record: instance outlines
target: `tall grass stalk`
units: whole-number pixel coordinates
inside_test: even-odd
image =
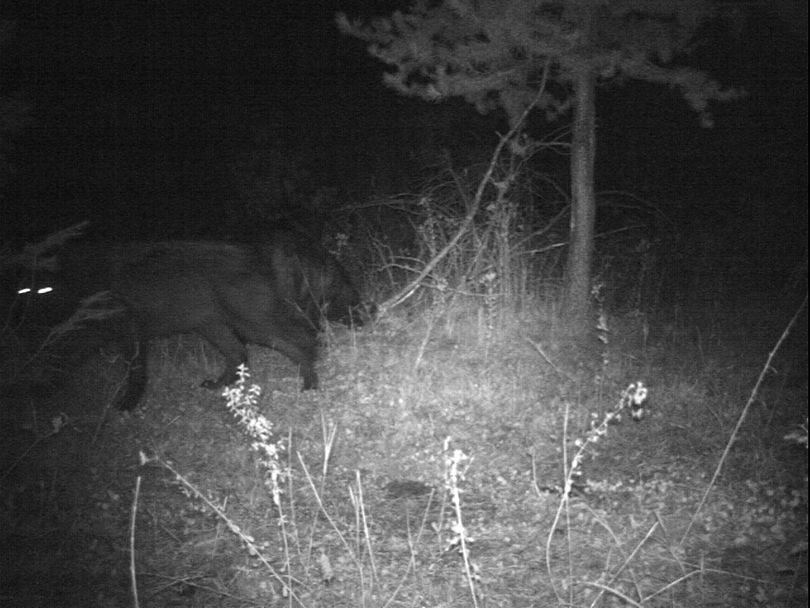
[[[759,375],[757,380],[732,432],[716,467],[713,475],[700,501],[691,518],[681,539],[680,544],[683,545],[718,478],[727,457],[742,425],[746,418],[748,413],[758,394],[761,386],[768,372],[772,370],[772,363],[777,353],[793,328],[797,320],[807,305],[809,296],[805,295],[804,299],[786,326],[769,355]]]
[[[445,488],[450,495],[455,518],[451,525],[451,529],[454,535],[447,543],[448,548],[458,546],[463,562],[465,575],[470,592],[474,608],[478,608],[476,582],[479,578],[476,567],[469,559],[470,551],[468,545],[474,541],[468,534],[463,522],[461,503],[461,490],[459,485],[464,479],[466,471],[472,461],[461,449],[455,449],[450,453],[450,436],[444,440],[445,466]]]
[[[175,480],[179,482],[187,495],[195,497],[205,503],[210,510],[244,543],[250,555],[261,562],[276,581],[280,583],[285,594],[289,594],[290,598],[295,600],[303,608],[307,607],[289,583],[291,577],[279,573],[272,565],[270,561],[256,544],[254,538],[242,531],[235,522],[231,520],[222,508],[211,500],[200,490],[164,459],[157,456],[147,457],[142,451],[140,455],[142,465],[154,462],[174,475]]]
[[[569,531],[566,535],[568,546],[568,599],[564,600],[554,584],[554,575],[551,568],[551,547],[553,536],[564,512],[566,519],[566,530],[571,531],[570,512],[570,497],[575,479],[581,475],[581,469],[588,447],[596,443],[607,434],[610,424],[620,419],[622,411],[629,408],[634,412],[639,411],[648,398],[648,390],[641,381],[630,384],[622,393],[616,407],[611,411],[607,412],[599,425],[594,420],[584,440],[578,438],[573,442],[578,449],[569,463],[568,458],[568,426],[570,406],[566,400],[562,445],[563,465],[566,472],[561,496],[555,516],[547,536],[545,548],[546,556],[546,564],[550,584],[558,602],[573,606],[573,564],[571,560],[573,553]],[[544,496],[533,473],[533,485],[538,496]]]

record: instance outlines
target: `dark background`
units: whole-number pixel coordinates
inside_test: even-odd
[[[16,166],[3,191],[0,239],[29,240],[84,219],[92,219],[95,229],[115,238],[161,238],[187,236],[228,236],[260,217],[325,218],[333,209],[373,197],[416,190],[450,158],[456,168],[485,161],[505,124],[502,114],[480,116],[461,101],[432,104],[400,97],[381,85],[383,65],[367,56],[362,42],[341,36],[333,23],[336,10],[355,16],[388,14],[398,3],[279,0],[259,2],[52,2],[3,5],[0,16],[15,21],[15,34],[2,49],[0,94],[23,91],[31,106],[29,124],[22,134],[5,140],[5,156]],[[695,115],[673,91],[638,83],[601,89],[598,98],[597,190],[626,190],[652,201],[686,230],[710,227],[720,238],[783,250],[781,255],[800,256],[807,232],[807,47],[806,4],[801,24],[780,12],[748,4],[749,17],[738,36],[718,30],[691,61],[727,85],[744,87],[748,98],[712,107],[716,127],[702,130]],[[542,155],[534,159],[537,169],[566,182],[566,160]],[[561,126],[544,124],[538,114],[531,128],[538,137]]]

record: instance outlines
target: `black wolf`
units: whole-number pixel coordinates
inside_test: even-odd
[[[238,365],[247,361],[246,343],[268,346],[282,353],[298,365],[304,389],[317,388],[318,379],[314,369],[319,323],[325,319],[358,325],[362,324],[360,297],[344,268],[331,256],[294,233],[278,231],[259,243],[244,244],[215,241],[173,241],[109,246],[68,244],[56,256],[56,284],[50,307],[52,322],[77,311],[85,326],[76,339],[95,346],[100,342],[114,340],[130,364],[127,385],[117,402],[121,409],[130,410],[140,402],[147,382],[147,347],[149,338],[195,332],[213,344],[224,356],[226,367],[218,379],[202,382],[205,388],[219,388],[236,381]],[[93,305],[86,299],[96,293]]]

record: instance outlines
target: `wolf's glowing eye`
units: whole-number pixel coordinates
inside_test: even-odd
[[[36,291],[29,287],[22,288],[18,289],[17,294],[20,295],[35,293],[38,295],[41,295],[49,293],[53,291],[52,287],[48,286],[48,287],[37,288]]]

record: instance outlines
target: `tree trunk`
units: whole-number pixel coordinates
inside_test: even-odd
[[[594,236],[595,212],[594,173],[595,143],[595,73],[584,64],[575,75],[573,88],[575,97],[571,159],[571,177],[572,201],[569,254],[567,261],[567,273],[566,314],[572,328],[579,332],[584,331],[588,328],[590,293],[590,281]]]

